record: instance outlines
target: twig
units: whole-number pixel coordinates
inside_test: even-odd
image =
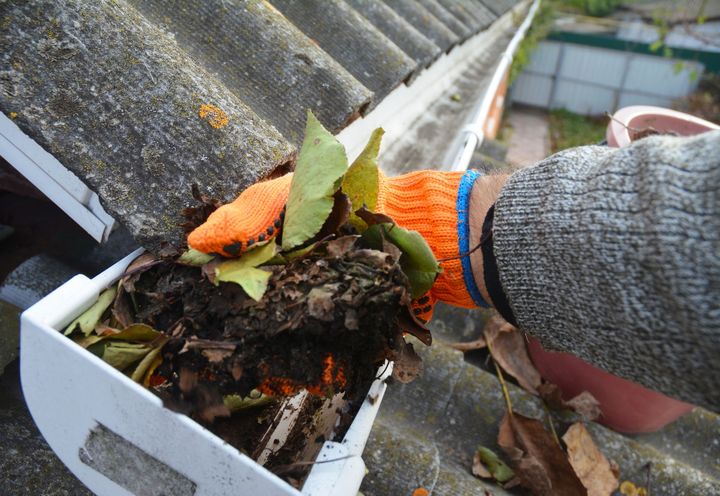
[[[513,414],[512,404],[504,377],[501,369],[496,360],[494,359],[492,346],[489,338],[485,332],[484,334],[488,349],[497,373],[505,401],[507,410],[509,415],[512,416]]]
[[[328,460],[310,461],[303,461],[295,462],[290,464],[273,467],[272,471],[277,475],[289,472],[299,467],[304,466],[336,462],[352,458],[358,455],[346,455],[344,456]]]
[[[556,431],[553,423],[551,414],[547,406],[546,402],[542,399],[542,404],[547,417],[548,422],[553,436],[558,445],[561,445],[560,440]]]

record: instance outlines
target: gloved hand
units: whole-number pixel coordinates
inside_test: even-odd
[[[477,171],[453,172],[426,170],[389,178],[380,173],[377,204],[375,211],[389,216],[401,227],[420,232],[441,264],[442,271],[430,291],[413,302],[413,313],[425,323],[431,318],[435,303],[439,300],[457,306],[468,308],[486,306],[473,277],[469,256],[460,256],[469,252],[469,214],[470,192],[475,181],[481,175]],[[188,238],[189,246],[204,253],[220,253],[226,256],[237,256],[257,243],[275,237],[281,228],[292,177],[291,173],[279,178],[255,184],[243,191],[237,199],[213,212],[205,223],[193,231]]]

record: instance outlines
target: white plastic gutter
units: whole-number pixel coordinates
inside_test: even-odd
[[[541,0],[534,0],[524,20],[508,45],[499,62],[488,86],[478,109],[472,120],[460,131],[467,136],[463,145],[452,162],[451,170],[458,171],[463,171],[468,168],[474,152],[483,143],[485,136],[484,127],[494,99],[500,85],[504,78],[506,73],[512,62],[515,53],[520,43],[523,39],[532,22]]]

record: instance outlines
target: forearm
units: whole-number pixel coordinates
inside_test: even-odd
[[[563,152],[509,178],[496,201],[493,232],[494,252],[502,286],[520,328],[540,338],[546,347],[573,353],[611,372],[687,401],[720,410],[720,269],[720,132],[689,139],[649,138],[621,151],[603,147],[585,147]],[[482,268],[475,255],[472,266],[479,284]],[[472,220],[476,232],[481,220]]]

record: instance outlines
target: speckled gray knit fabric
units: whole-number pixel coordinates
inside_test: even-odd
[[[495,249],[501,282],[521,329],[539,338],[546,348],[570,352],[608,371],[677,398],[720,411],[720,130],[689,138],[648,137],[625,149],[592,146],[566,150],[512,176],[505,186],[496,204],[494,231]]]

